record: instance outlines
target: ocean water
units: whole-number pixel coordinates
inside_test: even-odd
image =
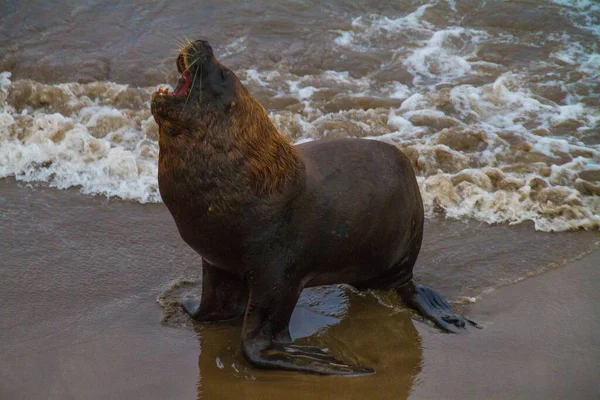
[[[161,202],[157,184],[158,129],[150,113],[149,101],[152,91],[176,81],[175,56],[180,38],[206,38],[212,43],[218,60],[230,67],[267,108],[275,125],[293,142],[353,136],[392,143],[404,151],[414,164],[428,215],[442,214],[450,218],[514,224],[530,220],[539,231],[598,230],[600,221],[600,4],[594,0],[474,1],[423,0],[394,3],[375,1],[363,6],[340,1],[323,4],[314,1],[256,2],[204,2],[190,10],[181,0],[157,5],[140,1],[117,3],[57,1],[51,4],[9,0],[0,7],[0,154],[0,177],[26,182],[39,182],[62,189],[77,186],[83,195],[99,195],[146,203]]]

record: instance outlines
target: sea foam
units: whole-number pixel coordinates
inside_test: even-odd
[[[456,8],[454,4],[432,1],[397,17],[372,14],[350,18],[345,28],[331,31],[329,48],[341,58],[376,53],[370,72],[359,74],[337,68],[306,71],[284,61],[265,69],[258,65],[234,71],[254,95],[269,109],[271,118],[280,131],[295,143],[323,139],[356,137],[389,142],[402,149],[410,159],[417,174],[427,214],[442,213],[451,218],[473,218],[490,223],[520,223],[530,220],[541,231],[557,231],[600,228],[600,108],[597,101],[600,58],[597,45],[577,41],[564,32],[540,38],[542,44],[555,49],[544,59],[535,58],[514,69],[495,53],[482,50],[520,44],[519,38],[506,31],[448,25],[441,28],[427,16],[434,7],[444,7],[452,22]],[[157,184],[158,128],[150,113],[149,99],[156,87],[135,88],[110,82],[47,84],[26,80],[11,81],[9,72],[0,73],[0,176],[28,182],[44,182],[56,188],[79,187],[81,192],[142,202],[161,202]],[[564,7],[577,24],[590,25],[585,18],[597,5],[582,0]],[[245,51],[249,39],[243,35],[224,47],[224,58]]]

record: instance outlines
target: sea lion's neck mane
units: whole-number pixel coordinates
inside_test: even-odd
[[[187,201],[195,203],[207,203],[207,207],[223,210],[231,208],[259,197],[283,192],[296,182],[304,169],[304,165],[297,151],[275,128],[263,107],[250,97],[249,102],[233,105],[236,109],[226,118],[215,118],[205,115],[196,132],[185,132],[178,135],[170,135],[161,128],[160,137],[160,154],[159,161],[161,165],[159,179],[161,186],[180,187],[185,188],[186,198],[177,199],[176,202]],[[168,193],[179,193],[177,189]]]
[[[244,166],[249,172],[256,191],[260,195],[282,191],[301,174],[304,169],[304,164],[296,149],[278,131],[271,121],[265,109],[254,99],[248,94],[243,100],[233,105],[234,110],[228,132],[234,143],[242,154],[244,159]]]

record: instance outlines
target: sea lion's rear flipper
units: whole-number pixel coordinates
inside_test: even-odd
[[[397,293],[399,294],[406,305],[418,311],[424,316],[434,322],[438,327],[447,332],[456,333],[463,331],[467,325],[469,325],[480,328],[476,323],[456,313],[443,297],[431,288],[411,282],[409,282],[396,288]]]

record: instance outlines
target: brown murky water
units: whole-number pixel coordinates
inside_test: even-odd
[[[192,7],[184,1],[58,1],[46,2],[6,0],[0,3],[0,179],[0,214],[0,398],[404,398],[423,391],[430,351],[422,345],[437,334],[387,293],[358,294],[343,286],[305,290],[291,320],[293,337],[329,348],[335,355],[376,368],[376,376],[354,380],[257,371],[248,367],[239,353],[239,324],[191,325],[174,304],[180,296],[201,291],[198,257],[182,243],[165,208],[160,203],[156,180],[157,129],[149,110],[149,95],[158,85],[177,81],[174,56],[183,37],[209,39],[219,60],[231,68],[269,111],[277,127],[294,142],[351,136],[392,142],[407,153],[413,162],[428,213],[425,241],[416,274],[421,282],[431,285],[468,312],[470,304],[505,286],[559,267],[597,248],[600,219],[600,4],[593,0],[534,0],[504,1],[450,0],[370,1],[368,5],[342,1],[325,2],[303,1],[264,2],[203,1]],[[439,345],[466,349],[469,342],[461,338]],[[514,354],[495,354],[503,362],[513,362]],[[564,365],[579,365],[560,352]],[[107,200],[92,193],[131,201]]]

